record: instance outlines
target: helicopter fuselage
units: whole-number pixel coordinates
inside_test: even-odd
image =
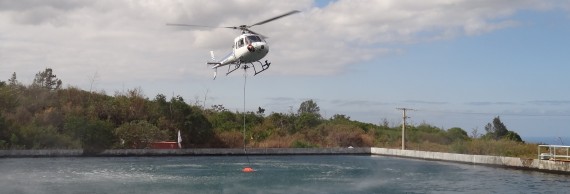
[[[265,57],[269,51],[269,47],[265,41],[260,35],[254,34],[243,34],[235,38],[233,47],[233,51],[217,62],[211,62],[208,64],[217,64],[212,68],[215,68],[231,64],[251,63],[258,61]]]

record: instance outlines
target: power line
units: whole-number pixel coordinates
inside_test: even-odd
[[[570,117],[570,115],[553,115],[533,114],[526,114],[506,113],[499,113],[479,112],[471,112],[451,111],[446,111],[430,110],[421,109],[415,111],[427,112],[444,113],[455,114],[474,115],[490,115],[509,116],[514,116],[533,117]]]

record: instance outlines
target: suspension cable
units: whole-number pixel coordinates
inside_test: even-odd
[[[246,92],[247,74],[247,70],[248,66],[246,65],[243,66],[244,72],[244,78],[243,97],[243,137],[243,147],[244,153],[247,159],[248,164],[251,166],[251,163],[248,156],[246,146]]]

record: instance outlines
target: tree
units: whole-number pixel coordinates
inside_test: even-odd
[[[334,114],[336,115],[332,115],[334,116],[330,118],[330,121],[340,123],[350,123],[350,117],[343,114]]]
[[[304,129],[314,127],[320,124],[321,120],[320,109],[316,102],[315,103],[312,99],[302,102],[300,105],[297,112],[297,117],[295,121],[295,133],[297,130]]]
[[[110,148],[115,143],[117,139],[113,131],[113,125],[110,121],[106,121],[94,119],[90,119],[83,117],[76,116],[72,116],[66,119],[64,126],[64,132],[70,134],[80,140],[83,151],[86,155],[97,153]]]
[[[181,96],[176,96],[171,99],[169,106],[168,121],[170,119],[169,130],[180,130],[183,141],[182,143],[184,148],[199,146],[204,146],[212,141],[215,137],[212,125],[204,115],[199,107],[195,106],[193,107],[187,104]]]
[[[486,136],[490,137],[496,140],[503,138],[507,134],[509,130],[506,127],[501,121],[499,116],[498,116],[493,119],[492,123],[488,123],[485,127],[486,132],[487,132]]]
[[[18,80],[17,82],[16,72],[14,72],[11,77],[8,81],[8,84],[11,86],[15,86],[19,84]]]
[[[195,108],[191,108],[189,114],[186,115],[183,125],[181,128],[183,133],[185,134],[181,134],[186,141],[183,141],[184,147],[192,147],[192,145],[201,145],[203,146],[211,142],[214,138],[214,134],[213,130],[212,125],[201,112],[198,107],[193,107]]]
[[[6,148],[7,146],[7,142],[9,142],[9,139],[11,135],[9,131],[9,129],[4,118],[2,114],[2,112],[0,112],[0,149]]]
[[[267,122],[269,126],[275,127],[276,128],[276,132],[281,136],[285,136],[287,134],[292,134],[297,131],[295,131],[295,116],[290,114],[276,113],[272,113],[267,117],[265,118],[265,122]]]
[[[320,109],[316,102],[315,102],[311,99],[306,101],[305,101],[300,104],[298,111],[297,111],[299,115],[303,115],[301,114],[306,113],[317,115],[315,116],[320,117]]]
[[[321,121],[319,115],[317,114],[305,113],[301,113],[297,118],[295,122],[295,127],[297,130],[311,128],[316,126],[320,124]]]
[[[57,76],[53,74],[53,70],[50,68],[46,68],[45,70],[37,73],[34,79],[33,84],[35,86],[48,89],[51,90],[56,90],[61,88],[62,82],[61,80],[57,78]]]
[[[220,105],[213,105],[211,106],[211,110],[215,111],[213,112],[218,112],[229,111],[229,110],[225,108],[222,104],[218,104]]]
[[[232,131],[239,130],[241,127],[243,121],[240,122],[240,120],[236,114],[227,110],[219,112],[217,112],[213,113],[210,117],[210,119],[209,119],[211,123],[213,128],[219,131]]]
[[[507,128],[500,119],[499,116],[498,116],[493,119],[493,124],[495,131],[496,136],[499,137],[503,137],[507,134],[509,130]]]
[[[70,136],[66,134],[61,134],[58,129],[50,125],[40,125],[33,123],[29,123],[17,129],[17,135],[15,135],[13,139],[11,136],[11,143],[14,144],[15,143],[25,147],[25,149],[52,149],[56,148],[63,149],[71,149],[80,147],[80,142]]]
[[[508,130],[507,128],[502,122],[499,117],[500,116],[498,116],[493,119],[492,123],[488,123],[485,127],[485,129],[487,132],[484,137],[491,138],[496,139],[494,140],[504,139],[519,142],[524,142],[521,138],[516,132]]]
[[[472,129],[471,132],[471,138],[479,138],[480,136],[479,131],[477,127],[476,127]]]
[[[506,135],[503,138],[508,140],[524,143],[524,141],[522,139],[516,132],[512,131],[508,131]]]
[[[266,110],[260,107],[258,107],[258,111],[256,113],[260,115],[263,115],[265,111]]]
[[[448,135],[452,141],[463,141],[468,139],[469,138],[467,132],[462,129],[458,127],[454,127],[447,130]]]
[[[1,83],[0,81],[0,111],[11,111],[16,107],[18,106],[19,93],[16,89],[11,86],[6,86],[6,83],[2,81]]]
[[[115,135],[120,139],[121,143],[120,147],[129,148],[149,148],[152,142],[168,140],[168,136],[166,132],[159,129],[159,128],[144,120],[137,120],[124,124],[115,129]]]

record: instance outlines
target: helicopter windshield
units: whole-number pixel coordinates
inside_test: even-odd
[[[253,43],[254,42],[263,42],[263,41],[260,37],[256,36],[247,36],[247,40],[248,38],[249,42]]]

